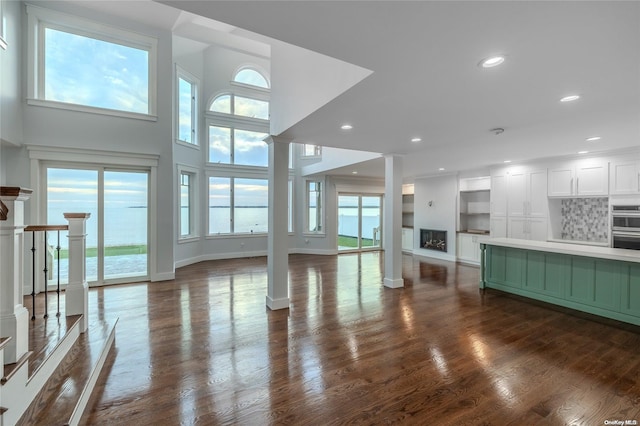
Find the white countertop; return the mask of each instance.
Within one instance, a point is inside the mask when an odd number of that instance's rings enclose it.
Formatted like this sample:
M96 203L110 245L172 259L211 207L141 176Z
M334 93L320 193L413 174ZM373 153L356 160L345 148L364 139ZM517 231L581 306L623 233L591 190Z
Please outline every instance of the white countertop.
M582 245L567 243L536 241L507 238L478 237L478 243L496 246L508 247L572 255L623 261L640 263L640 250L635 250L596 246Z

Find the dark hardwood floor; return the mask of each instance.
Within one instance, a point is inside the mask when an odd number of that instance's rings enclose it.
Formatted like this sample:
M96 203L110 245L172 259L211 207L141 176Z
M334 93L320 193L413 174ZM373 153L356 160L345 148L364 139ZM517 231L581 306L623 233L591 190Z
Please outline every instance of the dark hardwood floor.
M94 425L207 425L226 424L249 425L338 425L343 424L494 425L604 425L606 420L640 420L640 331L636 328L603 323L492 291L478 292L479 269L443 261L426 261L404 255L404 289L387 289L382 286L382 253L373 252L333 256L290 255L290 310L270 311L265 307L266 283L266 258L259 258L204 262L177 270L175 281L106 287L90 290L90 314L110 320L118 317L115 357L108 373L97 385L88 422Z

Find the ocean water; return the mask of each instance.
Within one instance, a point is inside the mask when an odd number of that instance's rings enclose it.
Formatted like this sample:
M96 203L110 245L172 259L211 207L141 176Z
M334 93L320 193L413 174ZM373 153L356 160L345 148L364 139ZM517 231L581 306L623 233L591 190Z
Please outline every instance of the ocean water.
M105 207L104 230L104 236L105 246L139 245L143 244L147 244L148 229L147 224L147 207ZM98 235L98 217L96 208L81 208L82 212L89 212L91 215L86 224L87 240L87 247L97 247ZM63 213L68 212L79 212L77 208L71 210L62 206L49 207L48 214L48 224L65 224L69 223L64 219ZM67 235L65 231L61 240L61 248L68 248Z

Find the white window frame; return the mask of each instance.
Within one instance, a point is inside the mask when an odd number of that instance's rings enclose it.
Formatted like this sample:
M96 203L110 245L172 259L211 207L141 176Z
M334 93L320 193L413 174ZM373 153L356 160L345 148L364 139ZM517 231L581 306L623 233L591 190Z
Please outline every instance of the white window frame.
M83 112L153 121L157 121L157 48L158 42L156 38L125 30L71 15L27 4L26 10L28 19L27 72L27 104ZM106 42L119 44L148 52L148 113L138 113L48 100L44 98L44 28L50 28L100 40Z
M320 158L322 155L322 147L318 145L312 144L307 144L305 143L301 145L301 158L309 159L312 158ZM313 146L314 148L314 154L310 155L306 155L306 147L309 146Z
M6 20L4 12L5 8L5 0L0 0L0 46L3 50L7 50L8 46L6 35Z
M199 192L199 170L196 168L180 164L177 165L177 174L178 178L177 185L178 187L177 192L179 201L178 202L178 222L177 231L178 243L188 242L198 240L200 237L199 227L200 219L200 197L198 196ZM190 231L188 235L182 235L181 224L182 217L181 194L181 184L183 175L189 175L190 177L189 211Z
M235 179L249 179L264 180L268 182L268 174L252 173L230 173L223 170L218 172L211 171L206 174L206 183L207 189L206 193L207 223L207 238L223 238L236 237L259 236L267 236L269 232L235 232ZM228 233L211 233L210 226L209 228L211 209L208 201L209 195L209 190L208 192L210 178L219 178L230 179L230 207L231 231Z
M305 179L305 184L304 188L305 194L305 206L304 204L305 211L304 230L303 234L308 235L325 235L325 222L324 218L325 216L324 212L325 208L325 179ZM320 204L319 209L316 205L316 229L319 223L319 229L314 230L310 230L310 207L309 184L311 183L319 183L320 185L318 200Z
M186 71L176 64L175 91L175 142L190 147L199 149L200 145L199 140L198 124L199 110L199 97L198 93L200 85L200 81L198 78ZM185 141L180 139L179 130L179 119L180 95L179 82L181 78L192 85L192 95L191 100L192 108L191 112L192 142Z
M206 141L207 151L205 162L208 165L217 165L232 166L242 168L260 169L267 170L268 168L268 164L261 166L237 164L235 163L234 152L235 136L234 132L235 130L255 132L269 134L269 129L268 125L248 125L245 123L239 123L234 120L220 120L207 117L206 120ZM211 126L228 128L231 130L230 151L230 163L219 163L210 161L209 129Z
M261 91L266 93L270 93L271 85L270 79L267 77L267 73L259 67L254 64L246 64L237 68L233 74L231 79L230 84L237 87L247 89L254 91L254 90ZM265 80L267 84L266 88L245 83L236 81L237 76L240 72L245 70L251 70L261 75Z

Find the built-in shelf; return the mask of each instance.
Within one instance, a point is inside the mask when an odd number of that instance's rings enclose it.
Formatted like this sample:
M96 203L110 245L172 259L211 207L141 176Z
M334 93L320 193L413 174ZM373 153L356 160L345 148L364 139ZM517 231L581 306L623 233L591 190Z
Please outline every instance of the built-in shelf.
M490 190L485 187L486 178L469 180L462 179L460 183L461 190L459 194L460 212L458 225L458 229L461 233L469 229L476 231L489 233L490 225Z
M403 194L402 199L402 227L413 227L414 221L414 194Z

